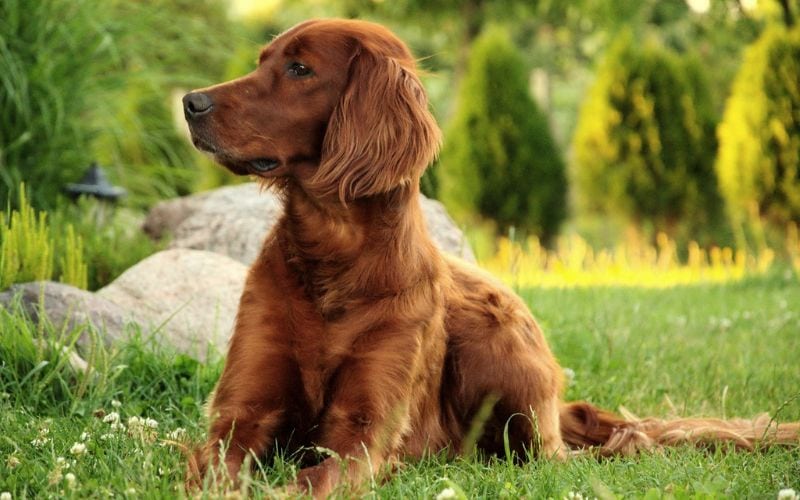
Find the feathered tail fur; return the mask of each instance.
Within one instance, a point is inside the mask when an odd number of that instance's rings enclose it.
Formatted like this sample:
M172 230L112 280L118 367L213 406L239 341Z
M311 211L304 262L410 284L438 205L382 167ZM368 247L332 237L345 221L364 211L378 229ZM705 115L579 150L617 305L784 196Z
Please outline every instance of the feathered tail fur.
M631 415L620 416L585 402L565 403L560 410L560 423L562 438L569 447L575 449L594 449L601 455L631 455L643 450L686 444L701 446L711 446L722 443L730 443L737 448L748 450L777 445L800 445L800 423L777 423L766 413L751 419L682 418L671 420L652 418L641 419Z

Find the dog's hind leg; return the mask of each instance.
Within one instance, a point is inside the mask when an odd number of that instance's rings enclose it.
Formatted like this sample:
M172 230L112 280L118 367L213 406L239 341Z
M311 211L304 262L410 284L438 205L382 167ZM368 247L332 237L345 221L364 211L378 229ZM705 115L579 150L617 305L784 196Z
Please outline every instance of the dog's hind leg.
M560 458L567 455L561 436L559 420L562 372L547 344L541 330L522 301L503 285L476 269L468 269L465 264L451 262L456 291L449 296L446 324L449 339L448 346L444 400L456 406L448 414L465 416L460 426L465 436L486 399L495 402L493 411L485 423L483 436L476 441L479 446L492 453L502 453L505 449L504 433L508 431L508 444L520 459L528 449L538 456Z

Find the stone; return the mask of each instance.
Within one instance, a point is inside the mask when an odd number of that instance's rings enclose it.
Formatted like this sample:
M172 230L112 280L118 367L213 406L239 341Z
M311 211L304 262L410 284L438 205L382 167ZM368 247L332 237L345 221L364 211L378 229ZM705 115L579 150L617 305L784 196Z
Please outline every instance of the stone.
M245 183L159 203L150 212L144 225L144 230L155 237L169 233L173 235L170 248L187 248L205 250L223 254L248 265L254 261L268 232L278 220L283 210L282 203L277 195L270 191L262 189L257 183ZM430 234L439 248L474 263L475 258L470 247L462 233L449 216L441 203L423 197L421 203Z
M7 309L12 307L17 297L22 308L33 321L38 323L45 317L57 332L80 332L76 344L79 351L85 353L89 351L94 338L100 338L108 346L126 337L126 326L131 318L128 311L116 304L91 292L68 285L49 281L41 281L14 285L7 291L0 294L0 305Z
M155 336L157 342L201 360L206 359L210 349L224 353L233 327L239 300L246 279L247 266L224 255L206 251L187 249L170 249L153 254L127 270L112 283L97 291L97 295L135 314L136 320L148 334Z

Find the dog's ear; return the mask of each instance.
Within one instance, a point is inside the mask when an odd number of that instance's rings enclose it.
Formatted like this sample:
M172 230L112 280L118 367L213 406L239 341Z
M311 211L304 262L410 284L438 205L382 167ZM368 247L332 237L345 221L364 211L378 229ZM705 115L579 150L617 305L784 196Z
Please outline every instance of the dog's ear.
M323 143L320 166L310 182L321 195L337 194L343 202L357 198L380 193L406 182L416 182L439 151L441 133L429 110L426 94L412 66L406 67L394 58L374 54L362 47L358 47L351 62L349 84L330 118Z

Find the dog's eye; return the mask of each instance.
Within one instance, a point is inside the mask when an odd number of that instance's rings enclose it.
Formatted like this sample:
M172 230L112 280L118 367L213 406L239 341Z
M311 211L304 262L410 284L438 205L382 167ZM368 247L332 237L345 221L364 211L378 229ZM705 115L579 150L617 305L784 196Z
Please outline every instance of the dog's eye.
M301 63L297 62L292 62L287 65L287 73L290 77L295 78L304 78L312 75L313 71L307 66Z

